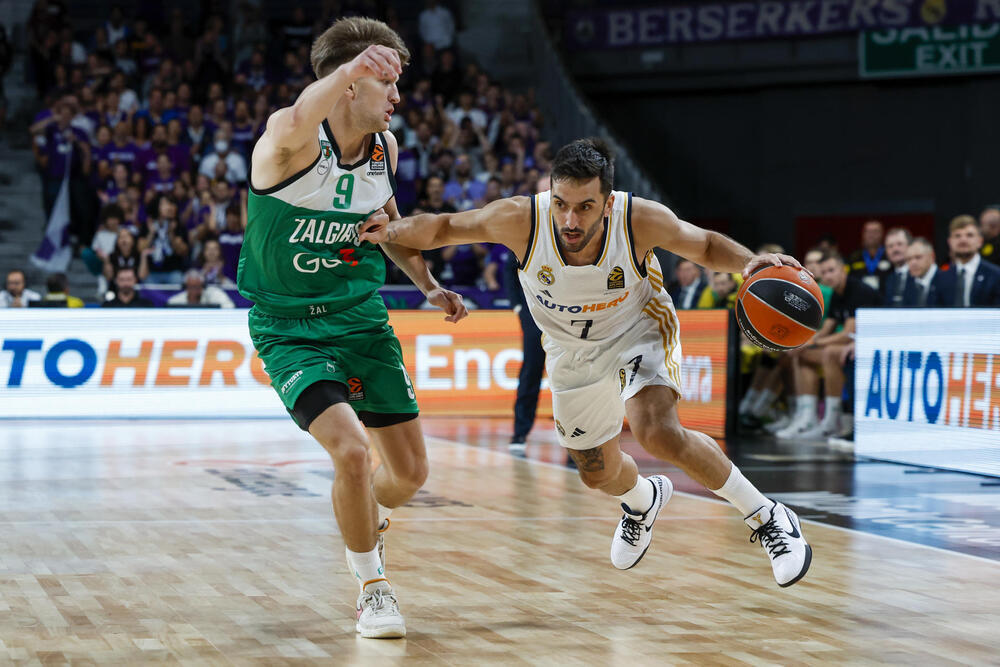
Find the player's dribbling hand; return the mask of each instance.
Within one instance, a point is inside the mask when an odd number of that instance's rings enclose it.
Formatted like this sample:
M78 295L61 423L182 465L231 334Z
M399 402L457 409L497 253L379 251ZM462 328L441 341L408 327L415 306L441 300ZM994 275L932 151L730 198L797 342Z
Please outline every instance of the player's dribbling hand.
M347 64L352 81L365 76L372 76L379 79L388 78L396 78L403 72L398 53L394 49L380 45L371 45Z
M752 256L742 271L742 275L745 281L758 268L769 265L778 266L786 265L805 270L803 266L793 257L789 255L778 253L765 253Z
M432 305L439 307L447 313L445 320L451 322L457 322L468 315L468 310L464 304L462 296L449 290L439 287L429 292L426 297L428 302Z
M366 220L359 224L358 229L359 242L369 241L374 244L378 244L386 241L388 236L388 230L389 218L383 209L380 208L369 216Z

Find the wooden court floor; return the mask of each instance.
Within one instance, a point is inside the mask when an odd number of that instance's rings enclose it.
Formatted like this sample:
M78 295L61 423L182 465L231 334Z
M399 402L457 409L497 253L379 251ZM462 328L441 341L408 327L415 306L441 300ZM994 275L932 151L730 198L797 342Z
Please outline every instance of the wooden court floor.
M581 486L573 470L510 456L477 428L429 426L429 450L433 469L426 487L410 506L397 511L387 539L388 573L399 595L409 630L406 640L366 640L355 637L353 614L356 586L348 575L328 499L332 470L320 450L287 421L232 422L0 423L0 664L416 664L476 665L995 664L1000 663L1000 563L804 521L803 529L814 550L813 568L802 582L786 590L775 586L766 558L734 510L723 504L677 493L657 523L651 549L637 568L619 573L609 563L609 541L618 517L614 502Z

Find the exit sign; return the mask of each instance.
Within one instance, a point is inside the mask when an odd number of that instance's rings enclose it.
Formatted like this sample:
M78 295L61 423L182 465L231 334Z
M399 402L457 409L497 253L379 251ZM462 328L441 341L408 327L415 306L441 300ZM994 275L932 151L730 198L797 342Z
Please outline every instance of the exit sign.
M911 76L931 76L955 74L971 74L1000 71L1000 23L989 24L891 29L859 32L859 75L864 78L877 78Z

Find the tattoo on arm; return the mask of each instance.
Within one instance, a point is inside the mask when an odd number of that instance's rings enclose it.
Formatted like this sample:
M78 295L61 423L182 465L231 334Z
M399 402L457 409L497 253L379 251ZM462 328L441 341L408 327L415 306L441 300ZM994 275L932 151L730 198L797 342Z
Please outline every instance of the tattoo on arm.
M570 455L576 463L579 470L585 472L598 472L604 470L604 459L602 447L597 447L592 449L582 450L568 450Z

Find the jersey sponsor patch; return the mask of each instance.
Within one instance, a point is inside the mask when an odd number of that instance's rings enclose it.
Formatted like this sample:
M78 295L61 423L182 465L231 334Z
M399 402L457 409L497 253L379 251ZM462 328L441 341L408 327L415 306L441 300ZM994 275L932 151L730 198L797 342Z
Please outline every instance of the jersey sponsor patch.
M619 266L615 266L608 275L607 282L607 290L616 289L623 289L625 286L624 270Z

